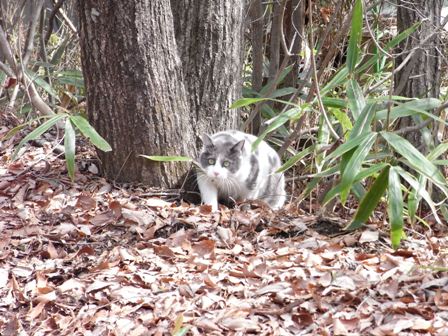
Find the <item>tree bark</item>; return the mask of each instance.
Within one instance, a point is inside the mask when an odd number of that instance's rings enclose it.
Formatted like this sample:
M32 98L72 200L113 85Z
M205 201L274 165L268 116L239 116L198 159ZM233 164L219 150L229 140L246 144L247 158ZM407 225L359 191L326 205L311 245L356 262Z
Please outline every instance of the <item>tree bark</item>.
M408 63L395 75L394 82L394 91L395 95L420 98L429 97L439 98L441 79L440 75L441 67L441 60L440 53L442 49L440 37L435 33L440 29L441 10L443 0L416 0L410 1L398 0L397 23L398 32L402 32L417 22L422 22L421 26L407 39L399 46L400 55L396 60L396 66L397 68L414 48L415 52ZM407 138L417 147L424 147L420 132L412 132L407 134ZM403 118L400 123L400 128L412 125L415 121L411 118Z
M179 54L182 62L184 83L187 90L190 113L190 121L194 127L196 144L198 148L202 144L201 137L205 133L210 134L219 130L234 129L238 127L238 110L228 108L236 99L240 98L242 82L242 68L244 53L244 18L246 5L244 0L228 0L224 1L206 0L171 0L171 4L174 18L174 25Z
M87 105L89 117L94 126L110 143L113 149L112 153L99 153L106 177L122 182L126 181L143 182L153 186L172 187L181 183L189 165L183 164L158 164L139 157L138 154L157 155L185 155L195 158L202 142L200 138L203 134L236 127L238 112L227 108L240 95L243 52L243 29L244 1L176 0L127 0L78 0L81 26L81 43L83 67L87 90Z
M118 181L134 181L145 182L153 186L169 187L175 185L186 171L186 165L178 164L161 164L141 158L138 154L159 155L189 155L195 152L186 144L191 144L193 140L191 126L188 116L188 104L182 81L181 63L176 52L176 46L169 0L134 1L106 0L80 0L79 5L82 60L87 92L87 105L89 118L98 132L103 135L112 146L113 152L99 154L106 177Z

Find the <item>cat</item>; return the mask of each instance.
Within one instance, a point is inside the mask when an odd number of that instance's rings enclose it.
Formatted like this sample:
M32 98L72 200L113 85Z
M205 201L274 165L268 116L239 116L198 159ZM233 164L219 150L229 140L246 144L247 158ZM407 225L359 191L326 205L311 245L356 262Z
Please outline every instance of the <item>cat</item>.
M252 200L259 199L264 201L273 209L278 209L282 207L286 199L285 190L285 183L283 174L275 173L281 165L280 157L273 148L263 141L252 151L252 144L258 138L253 135L234 130L217 132L211 136L203 135L203 147L198 160L199 168L197 172L197 180L203 204L211 205L213 211L218 210L218 200L229 199L236 201Z

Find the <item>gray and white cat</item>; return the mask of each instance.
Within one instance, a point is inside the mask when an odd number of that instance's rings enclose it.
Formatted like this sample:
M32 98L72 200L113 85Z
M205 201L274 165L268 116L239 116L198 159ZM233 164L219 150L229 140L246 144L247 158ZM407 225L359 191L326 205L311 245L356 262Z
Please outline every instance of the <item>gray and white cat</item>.
M200 168L197 172L198 185L203 203L211 205L214 212L218 209L218 200L230 198L237 201L261 199L275 209L282 207L285 201L284 176L275 172L281 165L281 161L276 151L263 140L253 152L252 145L257 138L255 136L234 130L230 130L216 133L211 136L205 135L203 139L203 147L199 157Z

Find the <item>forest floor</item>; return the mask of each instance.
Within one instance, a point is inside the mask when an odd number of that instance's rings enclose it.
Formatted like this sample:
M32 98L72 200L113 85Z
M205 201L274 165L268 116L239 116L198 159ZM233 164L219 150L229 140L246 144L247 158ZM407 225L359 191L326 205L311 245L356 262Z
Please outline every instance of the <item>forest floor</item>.
M78 148L76 180L72 183L67 175L63 156L54 150L56 143L50 138L37 145L29 145L17 161L9 161L18 139L14 137L0 143L0 335L18 335L302 335L448 335L448 283L447 268L448 240L444 227L423 228L417 225L409 230L400 250L391 250L387 229L381 215L362 231L343 232L344 220L325 220L287 206L282 211L273 212L260 204L248 204L232 209L222 208L219 213L211 213L209 207L166 201L142 186L115 186L98 176L96 167L91 162L92 151L88 148ZM9 130L3 126L0 130L0 138Z

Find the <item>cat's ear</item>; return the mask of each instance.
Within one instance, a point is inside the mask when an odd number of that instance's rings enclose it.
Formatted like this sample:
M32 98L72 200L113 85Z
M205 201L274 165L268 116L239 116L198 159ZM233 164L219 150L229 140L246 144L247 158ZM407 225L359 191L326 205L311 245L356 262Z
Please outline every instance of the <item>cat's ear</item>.
M245 140L242 140L238 142L231 148L231 151L236 152L242 152L242 150L244 146Z
M214 145L212 139L206 134L205 133L202 137L202 140L204 147L214 147Z

